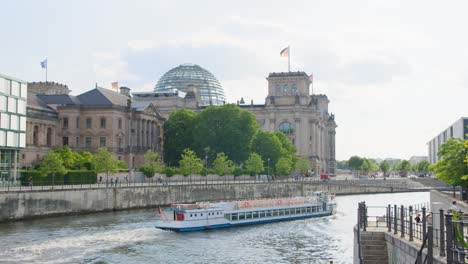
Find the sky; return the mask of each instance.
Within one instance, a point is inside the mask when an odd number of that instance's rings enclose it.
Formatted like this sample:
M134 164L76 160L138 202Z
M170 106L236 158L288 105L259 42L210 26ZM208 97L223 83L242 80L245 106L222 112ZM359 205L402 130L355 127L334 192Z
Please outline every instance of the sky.
M29 1L1 1L0 30L0 73L28 81L45 81L45 73L39 62L48 58L48 80L67 84L75 95L93 88L97 82L99 86L110 87L115 80L135 91L152 91L158 79L167 71L183 63L198 64L213 73L223 85L228 102L235 102L242 97L248 102L264 103L267 92L266 76L271 72L287 71L287 59L278 55L285 46L291 46L291 71L303 71L314 76L313 92L327 95L330 101L329 111L334 114L338 126L336 134L336 159L343 160L355 155L371 158L408 158L427 154L427 142L462 116L468 116L468 66L467 1L386 0L268 1L157 1L153 0L125 1L65 1L53 0Z

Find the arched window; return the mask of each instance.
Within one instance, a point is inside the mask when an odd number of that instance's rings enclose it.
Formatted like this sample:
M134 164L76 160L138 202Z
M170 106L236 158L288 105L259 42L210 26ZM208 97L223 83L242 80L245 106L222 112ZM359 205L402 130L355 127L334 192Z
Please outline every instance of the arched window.
M281 92L281 85L280 84L276 84L275 87L276 94L280 94Z
M296 84L292 84L291 90L294 94L295 93L297 92L297 85Z
M46 141L47 147L51 147L52 145L52 130L49 126L49 128L47 128Z
M292 124L288 122L284 122L280 124L279 129L279 130L288 135L294 133L294 128Z
M290 92L289 91L289 85L288 84L284 84L283 92L286 93Z
M35 146L39 146L39 130L38 126L34 126L33 133L33 145Z

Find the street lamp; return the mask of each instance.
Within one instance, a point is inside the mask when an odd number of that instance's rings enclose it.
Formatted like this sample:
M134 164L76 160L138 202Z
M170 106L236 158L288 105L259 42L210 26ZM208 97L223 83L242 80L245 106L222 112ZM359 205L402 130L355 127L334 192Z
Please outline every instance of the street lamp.
M209 156L205 155L205 172L206 176L205 174L206 179L205 177L206 182L205 182L207 186L208 182L208 160L207 162L208 157Z
M270 158L267 159L268 163L268 167L267 165L268 169L268 174L267 175L269 181L270 176L269 178L270 174L269 176L270 172L270 168L269 164L270 162Z

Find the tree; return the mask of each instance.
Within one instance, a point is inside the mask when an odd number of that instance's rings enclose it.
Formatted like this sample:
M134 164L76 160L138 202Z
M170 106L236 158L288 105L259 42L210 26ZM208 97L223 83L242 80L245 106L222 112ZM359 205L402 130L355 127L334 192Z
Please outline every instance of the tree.
M363 159L357 156L353 156L349 159L348 163L349 167L353 170L356 171L360 170L363 163Z
M61 156L57 153L53 151L49 151L44 157L41 163L39 170L40 171L42 175L47 176L51 174L52 174L52 185L56 184L55 183L55 173L64 174L68 171L67 170L64 165Z
M58 148L53 151L54 152L59 155L61 159L63 162L63 166L67 169L79 169L79 165L80 158L81 158L79 154L73 151L68 147L70 146L63 146L65 147Z
M369 171L372 172L378 172L379 168L379 166L375 160L373 159L367 159L367 160L369 164Z
M283 176L291 174L292 164L291 160L285 157L281 157L278 161L275 166L276 173Z
M93 166L95 169L97 173L106 173L106 188L108 185L108 178L110 173L115 173L118 169L117 164L114 159L112 155L113 154L109 152L106 147L102 147L97 149L96 153L93 158Z
M172 112L167 120L163 125L164 135L163 150L165 163L169 166L176 166L179 162L179 161L184 149L189 148L193 148L195 124L195 121L197 116L195 112L191 110L181 109Z
M225 154L221 152L222 153L217 153L216 159L214 160L213 165L213 169L215 173L221 176L232 173L233 167L233 162L230 160L228 158Z
M179 163L181 173L185 176L192 175L193 173L197 174L202 172L203 168L203 165L200 159L196 156L195 152L189 149L184 149L184 150L181 156Z
M382 172L384 176L385 178L387 173L390 169L390 163L389 165L388 161L385 160L381 162L379 166L379 167Z
M145 162L143 166L142 171L145 176L150 178L153 177L156 172L160 172L162 171L162 167L159 153L148 150L144 155L144 162Z
M465 160L468 153L466 146L465 148L466 143L462 140L458 138L450 138L449 140L442 144L437 154L441 159L436 163L431 165L437 178L438 178L444 182L453 186L468 186L468 166Z
M270 164L276 164L283 153L281 152L283 151L281 142L275 134L271 132L265 131L259 131L256 135L253 141L252 146L252 151L258 154L262 157L264 161L268 161L270 158Z
M252 140L258 129L258 125L254 115L248 111L240 109L238 106L231 104L221 106L210 106L200 112L197 118L197 122L194 134L194 139L196 152L200 155L207 155L213 157L218 153L223 152L236 163L240 163L246 160L249 155L252 142ZM206 153L204 149L209 149L210 153Z
M78 153L77 160L77 168L80 169L87 168L85 169L91 170L92 168L93 159L93 155L91 152L87 151L82 151Z
M423 160L415 164L414 165L415 171L419 173L423 173L425 174L429 172L429 167L430 163L426 160Z
M299 171L302 175L306 175L307 173L311 168L309 161L307 159L300 157L298 157L294 167L296 171Z
M257 175L263 171L264 171L264 166L262 158L259 154L255 153L251 153L249 157L246 161L245 163L246 165L246 169L252 174Z
M399 162L399 169L400 173L404 175L405 177L407 174L411 169L411 165L409 161L407 160L401 160L403 161Z

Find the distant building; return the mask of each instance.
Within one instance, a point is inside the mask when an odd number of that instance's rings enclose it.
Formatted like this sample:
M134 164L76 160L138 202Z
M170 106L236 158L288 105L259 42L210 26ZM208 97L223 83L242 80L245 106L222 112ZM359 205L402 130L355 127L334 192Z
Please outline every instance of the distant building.
M77 96L70 95L67 86L54 83L40 83L40 89L36 91L37 82L31 91L28 102L28 127L27 148L22 151L21 164L25 167L32 166L42 159L46 152L56 147L68 146L75 151L85 150L93 152L100 147L107 147L114 155L115 159L124 160L128 163L130 168L138 167L143 164L143 156L147 149L162 153L162 124L164 119L160 116L154 105L149 102L133 102L130 96L130 89L126 87L120 87L120 93L106 89L98 87ZM51 86L50 90L46 89L47 85Z
M27 83L18 79L10 77L4 75L0 75L0 182L7 181L13 181L17 179L17 175L19 159L19 153L26 145L26 111L27 89Z
M409 161L411 164L415 164L425 160L426 162L428 159L428 157L426 156L412 156L409 160Z
M468 117L463 117L459 119L449 127L442 132L427 143L428 147L428 155L430 163L435 163L440 160L437 154L439 150L441 145L449 139L453 137L458 138L465 140L468 139Z

